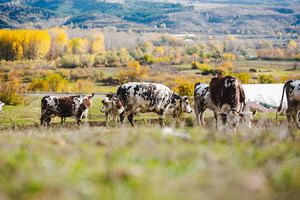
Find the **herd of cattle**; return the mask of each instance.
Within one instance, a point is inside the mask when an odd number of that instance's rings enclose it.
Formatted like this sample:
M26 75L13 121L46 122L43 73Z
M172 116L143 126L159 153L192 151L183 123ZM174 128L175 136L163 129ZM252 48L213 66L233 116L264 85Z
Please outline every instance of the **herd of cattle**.
M132 82L121 85L118 89L116 93L111 93L106 95L102 102L101 112L105 113L106 117L106 125L110 121L123 124L126 117L133 127L134 123L133 117L139 113L153 112L159 115L160 126L164 126L164 119L166 115L170 115L177 119L183 113L192 113L192 109L189 103L188 97L179 95L163 84L142 82ZM252 118L256 111L251 109L245 102L246 97L242 85L236 77L229 76L223 77L214 77L209 84L200 83L196 83L194 89L194 108L197 121L199 125L205 126L204 115L205 111L209 109L213 111L217 129L223 127L235 129L241 126L250 128ZM42 125L50 125L51 119L56 116L61 117L61 123L64 123L65 118L75 116L77 124L80 124L81 120L87 117L88 113L88 109L92 104L92 100L94 93L90 96L81 95L61 97L53 96L46 96L41 99L41 116L40 121ZM294 121L300 129L300 80L290 80L284 84L281 102L276 114L281 111L284 94L286 92L287 101L288 105L286 113L288 122ZM0 112L4 104L0 102Z

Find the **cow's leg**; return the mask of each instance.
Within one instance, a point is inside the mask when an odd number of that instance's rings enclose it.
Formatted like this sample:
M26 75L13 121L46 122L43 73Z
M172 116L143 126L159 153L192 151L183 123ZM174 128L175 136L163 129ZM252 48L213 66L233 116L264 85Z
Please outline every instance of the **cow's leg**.
M51 117L47 117L46 120L47 125L50 126L51 121Z
M203 127L204 126L206 125L204 121L204 116L205 110L203 110L202 112L201 110L199 117L201 119L198 119Z
M130 116L129 114L127 118L130 123L131 123L132 127L135 127L133 120L133 114L131 112Z
M62 118L61 116L61 126L63 124L64 120L63 116Z
M105 126L108 127L109 115L108 113L105 113Z
M122 126L124 123L125 116L125 112L122 112L120 115L120 122Z
M214 111L214 116L216 123L216 127L218 130L218 116L217 112Z
M291 113L292 113L289 105L286 112L287 118L288 123L291 123Z

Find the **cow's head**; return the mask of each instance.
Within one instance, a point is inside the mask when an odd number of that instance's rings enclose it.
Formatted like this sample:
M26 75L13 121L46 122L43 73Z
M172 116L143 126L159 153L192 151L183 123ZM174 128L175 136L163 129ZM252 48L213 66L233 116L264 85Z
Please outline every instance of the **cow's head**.
M120 99L115 95L108 94L102 101L102 105L103 104L101 108L101 112L106 113L111 111L114 110L118 112L120 114L124 111L124 107Z
M252 122L253 116L257 115L256 114L256 110L251 110L249 106L247 105L246 104L242 112L240 112L241 115L242 113L241 124L244 128L251 128L252 126Z
M238 128L240 121L244 127L251 128L251 121L253 117L256 113L256 111L245 110L241 112L239 112L235 109L230 107L229 105L225 104L222 108L220 113L219 114L219 120L222 124L223 126L227 126L230 128Z
M173 113L173 116L177 116L184 112L189 113L193 112L192 111L192 107L191 109L188 99L188 97L186 96L181 97L181 96L177 94L173 94L173 96L171 98L171 102L169 108L169 113Z
M230 108L230 106L226 104L224 105L223 105L220 113L218 113L219 117L219 119L218 121L224 126L229 126L231 128L237 128L237 127L239 123L241 118L244 117L243 114L237 112L237 110L235 109Z
M85 108L88 108L92 106L92 98L94 97L94 93L93 92L91 96L85 96L83 100L83 104Z

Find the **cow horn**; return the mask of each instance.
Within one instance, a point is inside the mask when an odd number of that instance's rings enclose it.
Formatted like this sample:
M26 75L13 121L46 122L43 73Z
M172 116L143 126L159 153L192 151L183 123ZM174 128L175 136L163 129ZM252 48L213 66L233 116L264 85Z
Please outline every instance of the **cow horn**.
M91 96L89 96L90 99L94 97L94 93L93 92Z

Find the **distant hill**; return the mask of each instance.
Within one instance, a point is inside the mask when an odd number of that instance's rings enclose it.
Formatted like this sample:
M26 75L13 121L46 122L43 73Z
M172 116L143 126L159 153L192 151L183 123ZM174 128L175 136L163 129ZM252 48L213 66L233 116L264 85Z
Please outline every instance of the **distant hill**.
M105 1L101 0L0 0L0 28L47 28L53 26L65 26L86 28L95 27L93 28L114 27L124 30L132 29L135 30L159 30L177 32L197 32L222 34L226 33L237 34L273 34L278 31L293 32L300 32L300 0L265 0L267 1L256 0L164 0L143 1L139 0L109 0Z

